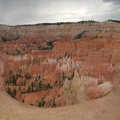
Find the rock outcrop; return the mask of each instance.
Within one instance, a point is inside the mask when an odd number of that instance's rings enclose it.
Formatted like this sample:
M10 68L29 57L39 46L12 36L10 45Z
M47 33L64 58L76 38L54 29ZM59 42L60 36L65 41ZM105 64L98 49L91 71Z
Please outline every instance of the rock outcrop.
M106 95L112 90L113 86L111 82L107 81L102 80L104 81L103 82L98 84L98 80L99 79L90 77L84 76L86 77L82 76L80 77L76 69L74 72L74 75L73 80L70 80L66 79L64 83L63 88L64 96L66 105L76 104L78 103L82 103L88 100L95 99L102 97Z
M95 86L91 86L88 88L89 96L90 99L95 99L100 98L106 95L112 90L113 86L110 82L105 82L105 83Z
M79 103L80 103L84 102L88 100L88 96L87 91L88 93L86 86L85 87L84 83L82 79L81 80L78 73L76 69L74 72L74 76L72 81L71 81L67 79L65 81L63 86L64 92L65 101L66 105L74 104Z
M65 102L66 105L72 105L72 100L71 87L71 81L66 78L64 84L63 85L63 89Z

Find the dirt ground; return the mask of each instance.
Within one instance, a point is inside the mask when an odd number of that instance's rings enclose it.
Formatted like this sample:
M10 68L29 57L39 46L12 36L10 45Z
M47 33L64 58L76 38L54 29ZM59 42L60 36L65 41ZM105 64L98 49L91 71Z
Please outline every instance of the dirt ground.
M89 101L82 104L78 104L59 108L41 108L29 106L19 102L10 97L5 91L0 89L0 120L120 120L120 95L112 92L108 95L100 99L94 100Z

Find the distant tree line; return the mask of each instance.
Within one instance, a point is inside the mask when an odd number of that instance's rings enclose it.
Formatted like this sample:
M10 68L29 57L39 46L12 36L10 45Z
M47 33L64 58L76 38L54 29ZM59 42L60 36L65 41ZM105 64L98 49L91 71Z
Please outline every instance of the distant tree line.
M98 21L90 20L84 20L82 21L78 21L78 23L87 23L91 22L92 23L96 23Z
M60 25L67 24L71 24L84 23L90 22L94 23L98 21L90 20L86 21L88 20L82 20L84 21L72 22L62 22L48 23L44 23L32 24L18 25L15 26L32 26L37 25L35 26L42 25Z
M119 23L120 23L120 20L115 20L109 19L108 21Z

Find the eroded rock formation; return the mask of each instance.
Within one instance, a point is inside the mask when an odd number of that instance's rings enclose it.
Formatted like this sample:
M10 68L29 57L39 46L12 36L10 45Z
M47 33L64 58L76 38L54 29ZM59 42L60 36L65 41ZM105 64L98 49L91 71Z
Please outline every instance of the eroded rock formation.
M79 75L76 69L74 72L74 76L72 81L71 81L67 79L65 81L63 86L64 92L65 101L66 105L74 104L84 102L88 100L88 92L86 87L82 79L80 79Z
M14 26L10 26L0 25L0 52L1 52L0 56L3 60L4 64L4 73L2 70L2 63L0 63L0 73L5 77L6 89L11 96L19 101L27 103L32 105L44 107L55 107L74 104L84 102L88 100L102 97L108 94L112 89L116 91L120 88L118 84L120 80L119 77L119 72L120 54L119 56L120 48L120 24L118 23L106 21L101 23L97 22L73 23L69 24L53 25L42 25Z
M73 80L70 80L66 79L63 86L64 96L66 105L68 105L73 104L86 102L87 100L99 98L104 96L110 92L112 88L113 87L111 82L105 81L102 82L104 83L99 83L98 85L98 80L99 79L85 76L84 77L82 76L80 77L76 69L74 72L74 75Z

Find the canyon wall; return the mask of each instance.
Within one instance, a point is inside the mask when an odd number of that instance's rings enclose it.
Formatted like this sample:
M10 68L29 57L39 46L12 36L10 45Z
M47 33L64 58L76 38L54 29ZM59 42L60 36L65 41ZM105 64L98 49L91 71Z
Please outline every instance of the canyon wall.
M78 23L55 25L41 25L15 26L10 26L0 25L0 52L2 53L0 57L2 58L5 64L5 69L4 74L2 73L5 77L6 90L11 96L19 101L29 104L41 107L57 107L79 103L85 102L89 100L98 98L102 97L106 95L112 90L118 92L119 88L119 84L118 84L120 80L119 76L119 72L120 54L119 56L120 48L120 24L113 22L107 21L102 23L98 22L92 22Z

